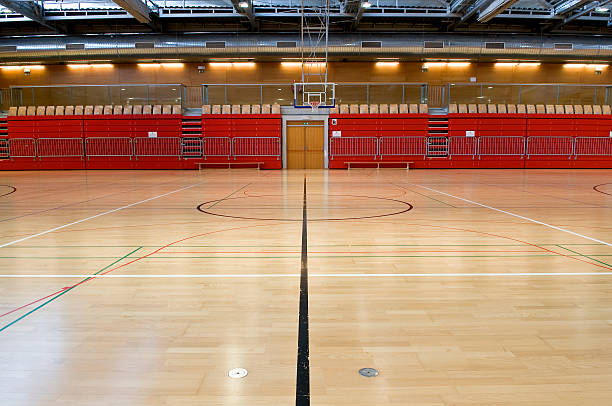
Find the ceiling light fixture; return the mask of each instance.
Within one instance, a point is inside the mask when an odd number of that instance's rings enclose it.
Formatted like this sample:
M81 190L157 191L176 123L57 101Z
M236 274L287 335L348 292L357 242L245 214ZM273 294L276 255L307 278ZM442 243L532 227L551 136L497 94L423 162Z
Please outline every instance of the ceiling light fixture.
M67 67L72 69L93 68L112 68L115 66L112 64L68 64Z
M43 65L9 65L5 66L0 66L0 69L5 70L19 70L23 69L38 70L43 69L46 67Z
M375 66L388 67L395 67L399 65L399 62L397 61L379 61L375 63L377 65Z

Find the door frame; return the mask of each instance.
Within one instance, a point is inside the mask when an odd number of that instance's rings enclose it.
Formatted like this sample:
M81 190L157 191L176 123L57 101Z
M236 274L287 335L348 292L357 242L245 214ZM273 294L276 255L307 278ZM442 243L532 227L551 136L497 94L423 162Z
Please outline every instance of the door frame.
M324 132L323 157L324 170L329 168L328 147L329 138L328 135L328 122L329 114L320 114L298 115L283 114L282 119L282 168L287 169L287 121L323 121Z

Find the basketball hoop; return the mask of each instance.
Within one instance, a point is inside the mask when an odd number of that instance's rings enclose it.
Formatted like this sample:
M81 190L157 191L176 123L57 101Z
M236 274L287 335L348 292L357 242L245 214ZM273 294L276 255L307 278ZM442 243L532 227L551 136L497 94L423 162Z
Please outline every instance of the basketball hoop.
M320 101L316 100L317 101L313 100L308 102L310 105L314 113L315 112L317 111L319 106L321 103Z

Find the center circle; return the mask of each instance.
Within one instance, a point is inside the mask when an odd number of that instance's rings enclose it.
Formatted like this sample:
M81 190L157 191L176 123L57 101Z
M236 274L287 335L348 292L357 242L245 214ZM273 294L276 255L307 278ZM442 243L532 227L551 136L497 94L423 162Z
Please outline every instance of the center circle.
M383 217L397 215L410 211L414 208L410 203L400 200L381 197L358 195L327 194L323 195L309 194L313 207L307 206L308 214L308 221L333 221L356 220ZM209 215L230 218L252 220L275 221L303 221L302 214L302 201L296 197L295 207L291 208L284 207L278 208L269 208L271 199L286 197L279 195L260 195L258 196L243 196L211 200L198 205L196 210ZM366 211L365 215L337 216L311 216L310 214L319 210L330 211L352 210L359 212ZM292 210L296 212L295 216L284 216L248 215L250 209L261 210L259 211L274 210L287 211ZM234 203L243 201L246 203L246 207L239 206L229 207L223 207L224 203ZM326 206L322 207L315 206L313 200L319 197L323 199ZM338 203L348 204L352 207L341 207L333 206ZM257 206L258 200L266 202ZM366 212L375 211L371 214Z

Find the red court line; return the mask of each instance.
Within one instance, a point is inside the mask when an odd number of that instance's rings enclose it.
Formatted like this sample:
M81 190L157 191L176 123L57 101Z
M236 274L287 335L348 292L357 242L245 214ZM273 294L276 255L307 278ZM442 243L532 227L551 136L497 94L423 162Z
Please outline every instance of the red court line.
M134 263L151 256L168 247L183 241L207 235L229 231L255 227L264 227L278 224L277 222L272 224L266 224L252 225L240 227L235 227L203 233L187 237L167 244L147 254L101 273L94 275L89 278L72 285L63 288L44 297L24 305L20 306L0 315L0 318L4 317L17 311L48 298L61 293L67 289L71 289L97 278L102 275L105 275L119 269Z
M582 262L605 269L612 270L612 267L605 266L587 261L581 259L577 257L568 255L551 250L544 247L511 237L485 232L467 229L457 228L455 227L439 226L428 224L416 224L393 222L387 222L385 223L397 224L401 224L405 226L413 226L428 227L461 231L474 233L496 237L522 243L554 254L578 261ZM379 223L383 223L383 221L379 221Z
M542 252L539 250L400 250L388 251L383 250L379 251L308 251L309 254L366 254L389 253L531 253ZM163 254L271 254L269 253L281 254L285 253L287 254L300 253L301 251L296 250L294 251L164 251Z
M0 314L0 318L15 312L32 305L51 297L56 295L70 288L71 287L65 287L58 291L41 298L21 306L3 314Z

